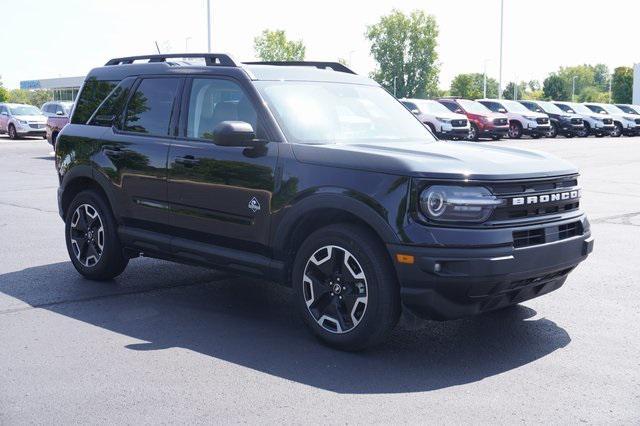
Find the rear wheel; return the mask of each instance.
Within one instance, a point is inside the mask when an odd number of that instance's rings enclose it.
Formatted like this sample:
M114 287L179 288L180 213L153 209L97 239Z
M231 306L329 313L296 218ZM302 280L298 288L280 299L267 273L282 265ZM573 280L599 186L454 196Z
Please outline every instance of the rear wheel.
M623 133L623 128L621 123L617 122L615 122L614 125L614 129L611 131L610 136L613 137L620 137Z
M361 350L382 342L394 328L400 313L399 289L394 271L385 248L367 229L357 225L342 223L325 227L311 234L299 248L294 264L292 278L295 296L295 303L303 319L312 332L324 343L343 350Z
M549 138L556 138L558 134L557 124L556 126L556 124L552 122L550 126L550 129L546 136Z
M65 220L66 240L68 252L73 265L79 273L89 279L96 280L107 280L120 275L128 264L128 260L123 254L117 233L117 224L105 200L94 191L88 190L79 193L73 200L67 210Z
M591 131L590 125L585 121L583 124L584 127L577 133L578 137L587 137L590 135Z

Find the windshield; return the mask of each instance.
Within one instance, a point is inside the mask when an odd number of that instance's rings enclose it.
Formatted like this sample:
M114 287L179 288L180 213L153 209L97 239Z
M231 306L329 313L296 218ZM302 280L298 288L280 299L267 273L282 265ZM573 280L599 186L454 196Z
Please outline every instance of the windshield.
M69 115L73 106L73 103L71 102L69 103L63 103L61 104L64 110L65 115Z
M608 113L605 109L600 106L590 104L592 105L587 105L587 108L593 112L599 113L602 114L608 114Z
M413 141L417 140L434 141L434 137L403 105L381 87L328 82L274 81L259 81L254 83L269 106L288 139L293 142L315 144L336 143L388 142Z
M624 112L628 114L638 114L638 112L629 106L623 105L618 105L617 107Z
M523 105L520 103L515 101L509 100L503 100L502 102L503 106L507 109L507 111L511 112L530 113L531 111Z
M9 109L12 115L42 115L41 111L37 108L33 106L25 105L21 105L19 106L9 107Z
M533 112L544 113L544 110L538 105L536 103L523 101L524 102L520 102L531 111Z
M590 115L588 114L593 114L593 111L581 104L570 104L569 106L577 113L581 114L585 114Z
M436 101L428 100L421 101L416 102L422 111L431 114L451 114L451 111L447 107Z
M538 101L538 103L543 110L548 113L555 114L564 114L565 112L565 111L564 111L554 104L550 102L546 101ZM574 113L569 107L567 111L566 112L573 113Z
M458 99L457 101L463 109L467 112L474 114L485 115L489 115L493 113L490 110L479 102L463 99Z

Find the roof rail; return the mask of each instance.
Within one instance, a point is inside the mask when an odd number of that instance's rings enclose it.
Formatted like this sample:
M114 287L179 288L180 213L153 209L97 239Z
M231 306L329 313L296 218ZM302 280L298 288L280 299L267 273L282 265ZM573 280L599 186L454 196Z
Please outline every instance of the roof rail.
M148 63L166 62L167 59L172 58L204 58L206 66L215 66L213 65L236 67L237 65L235 61L227 54L215 53L175 53L170 54L158 54L137 56L123 57L110 59L105 65L106 66L128 64L132 64L134 61L148 59Z
M264 65L287 66L304 66L315 67L321 69L330 69L337 72L341 72L353 74L357 74L355 72L346 66L338 62L328 62L306 61L257 61L255 62L243 62L243 64L254 65Z

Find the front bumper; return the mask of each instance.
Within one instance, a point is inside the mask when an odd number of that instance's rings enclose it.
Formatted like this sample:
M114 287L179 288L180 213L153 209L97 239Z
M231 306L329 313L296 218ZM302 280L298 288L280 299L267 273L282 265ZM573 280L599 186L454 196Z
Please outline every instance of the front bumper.
M42 127L38 128L35 128L30 125L19 124L16 125L16 133L22 136L46 136L46 131L45 124L42 124Z
M446 137L461 137L466 138L469 134L470 127L454 127L447 129L443 127L439 133L439 136Z
M593 241L587 220L583 216L584 232L580 235L539 245L517 248L510 246L491 246L472 248L423 247L400 245L387 245L394 259L398 253L414 255L414 264L396 263L396 269L401 287L402 304L416 315L437 320L453 319L477 314L515 304L550 292L562 286L567 276L593 250ZM547 225L550 234L561 224Z
M528 125L531 127L523 128L523 133L526 135L536 135L543 136L549 133L552 127L548 124L544 125L537 124L533 125Z
M479 129L479 137L505 137L507 136L509 131L509 127L508 126L500 127L488 127L488 126L481 129Z

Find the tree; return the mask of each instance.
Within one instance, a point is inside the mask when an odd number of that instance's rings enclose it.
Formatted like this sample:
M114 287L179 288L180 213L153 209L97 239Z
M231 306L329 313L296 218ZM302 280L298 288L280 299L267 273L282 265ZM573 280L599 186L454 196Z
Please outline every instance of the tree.
M412 11L409 16L395 9L388 15L383 17L374 25L368 27L365 35L371 43L371 53L377 63L377 68L372 74L372 78L393 93L395 79L396 93L397 97L414 97L423 98L438 93L438 82L439 70L437 48L438 27L434 17L426 14L422 11Z
M9 91L8 90L7 101L8 102L26 104L32 105L40 108L44 103L48 101L53 100L53 92L48 90L32 90L32 91L20 89L14 89Z
M537 80L532 80L528 82L528 86L529 90L533 92L540 91L542 88L540 82Z
M633 79L633 72L632 68L626 67L619 67L614 70L612 78L611 88L612 96L612 102L617 103L629 104L632 103Z
M3 86L3 84L0 75L0 102L6 102L8 98L8 91Z
M264 30L261 35L254 38L254 48L257 56L263 61L300 61L304 60L306 48L301 40L295 41L288 40L284 30Z
M546 99L560 101L564 101L569 100L570 96L570 92L565 84L565 80L556 73L553 73L544 80L543 85L543 94Z
M458 74L452 81L450 91L450 96L457 96L469 99L479 99L484 97L483 89L484 79L484 75L480 73L471 73L469 74ZM487 98L496 98L498 94L498 83L494 78L487 77Z
M517 83L509 82L503 91L502 96L505 99L513 99L515 100L520 99L527 98L527 88L528 86L526 82L521 82L517 84L517 92L515 94L514 89ZM518 99L514 99L514 94L516 95Z
M597 64L593 67L594 71L594 82L597 88L601 91L608 91L608 87L610 76L609 69L607 65L603 64Z

